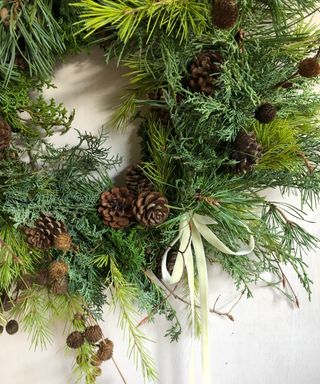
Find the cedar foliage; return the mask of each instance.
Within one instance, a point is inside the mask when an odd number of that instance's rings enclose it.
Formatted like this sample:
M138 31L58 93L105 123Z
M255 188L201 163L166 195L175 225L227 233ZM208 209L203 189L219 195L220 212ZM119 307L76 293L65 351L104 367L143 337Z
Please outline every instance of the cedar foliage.
M52 337L47 320L62 313L70 326L74 314L84 309L96 318L101 318L104 303L120 306L120 324L125 331L134 360L141 368L146 380L155 380L157 376L142 330L137 325L138 317L146 314L149 321L161 313L172 323L167 333L172 342L179 338L182 327L164 289L149 279L147 271L156 270L158 258L177 234L180 217L188 211L211 216L217 223L213 229L217 236L231 248L249 239L243 228L244 222L256 236L255 256L250 257L229 257L207 245L207 260L220 264L232 277L238 289L252 297L252 283L263 281L264 272L270 272L274 278L266 283L282 291L290 300L298 302L293 292L282 289L283 277L281 264L289 264L310 297L312 282L308 274L305 251L317 248L317 240L296 222L304 220L303 206L314 207L318 202L320 190L319 162L320 145L319 114L320 98L314 87L320 78L305 78L297 75L300 60L319 55L320 30L306 19L320 9L318 0L277 1L239 0L239 17L231 30L218 30L211 21L211 1L185 0L108 0L72 2L64 1L2 1L0 7L8 9L8 18L0 22L0 114L11 126L13 133L11 144L0 155L0 290L11 297L14 305L10 313L20 319L35 346L44 346ZM121 163L120 156L111 158L105 144L107 135L79 134L78 143L58 149L47 142L47 138L57 132L63 133L71 128L74 111L70 113L60 104L42 97L42 88L53 86L50 78L55 63L68 53L90 46L94 42L104 45L106 61L114 57L128 69L129 86L111 122L116 129L125 129L128 123L139 118L144 172L158 191L168 198L171 210L170 218L158 228L151 229L136 225L120 231L103 225L97 211L100 194L113 186L107 171ZM45 252L29 248L22 230L26 226L31 227L44 212L66 223L74 246L65 252L54 249ZM199 53L209 50L220 52L222 63L213 94L209 96L189 90L190 64ZM67 295L55 295L47 285L31 284L20 292L17 288L17 281L47 269L51 261L62 258L69 266ZM254 132L263 149L263 157L252 171L243 174L233 172L237 161L232 157L236 135L241 131ZM261 196L261 189L279 187L282 193L299 192L301 208L269 201ZM75 370L76 375L85 376L87 384L95 381L94 370L87 360L92 352L90 345L78 351L81 361ZM261 125L254 118L255 109L265 101L277 107L277 118L269 124ZM199 335L201 325L196 311L196 328ZM4 323L7 314L0 312L0 322ZM245 31L242 40L237 37L240 30ZM182 290L183 299L188 296L187 288Z

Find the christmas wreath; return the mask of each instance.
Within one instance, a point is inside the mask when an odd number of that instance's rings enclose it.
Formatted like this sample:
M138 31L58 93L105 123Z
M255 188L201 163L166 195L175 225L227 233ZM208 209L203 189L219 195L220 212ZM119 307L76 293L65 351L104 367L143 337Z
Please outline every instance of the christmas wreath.
M145 344L146 337L137 323L138 315L149 321L157 314L165 315L170 324L167 335L173 341L178 340L181 328L178 316L168 297L178 298L186 304L193 337L202 336L203 383L210 383L208 361L208 296L207 263L219 263L231 276L242 294L250 297L252 284L263 281L279 290L298 306L298 300L282 269L282 263L292 266L309 297L312 289L303 251L317 247L317 240L294 219L304 220L303 207L316 205L320 191L320 163L319 95L315 89L320 72L320 31L309 20L320 8L320 1L312 0L121 0L82 1L30 0L1 0L0 5L0 271L0 328L12 336L21 327L29 333L34 346L43 346L51 340L50 320L57 317L65 319L68 325L67 346L76 350L75 374L92 384L101 373L101 363L113 359L113 341L103 334L98 322L102 320L102 305L119 306L121 326L128 335L129 350L149 383L157 379L156 369ZM121 65L128 68L129 84L108 128L124 129L133 121L138 124L141 141L141 161L127 169L123 185L113 185L107 172L120 163L120 157L110 157L105 145L106 134L79 133L79 140L74 146L56 147L47 139L54 134L70 130L73 116L62 105L43 97L43 87L50 87L54 65L68 53L76 53L96 43L104 49L106 62L115 57ZM268 200L261 192L267 188L280 188L282 195L295 191L301 199L301 208Z

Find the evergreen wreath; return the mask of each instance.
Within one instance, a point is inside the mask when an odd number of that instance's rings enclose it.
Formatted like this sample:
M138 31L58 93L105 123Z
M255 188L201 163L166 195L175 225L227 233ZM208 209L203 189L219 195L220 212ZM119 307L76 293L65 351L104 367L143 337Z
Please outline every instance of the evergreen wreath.
M320 138L319 115L320 97L314 88L320 73L320 31L308 21L320 8L318 0L202 0L85 0L77 2L49 0L1 0L0 5L0 274L0 329L14 335L21 327L29 333L34 346L45 346L52 338L48 320L63 317L69 324L68 347L76 350L75 376L90 384L101 374L100 364L112 358L114 343L103 334L98 322L102 319L102 305L120 306L120 325L128 335L129 350L148 383L157 379L156 369L144 342L146 338L137 322L139 312L146 313L145 322L162 313L171 324L166 336L177 341L182 330L177 314L167 299L170 295L184 301L189 312L193 334L198 337L202 328L204 382L209 383L207 359L207 318L209 313L206 262L219 263L233 278L236 286L246 297L252 297L251 284L265 280L265 271L275 276L268 283L298 305L298 300L282 270L281 264L291 265L310 297L311 287L304 251L317 247L317 240L293 219L304 219L303 207L317 205L320 191ZM79 142L73 146L56 148L46 140L55 133L70 130L73 116L62 105L42 97L42 88L54 86L51 81L54 65L68 53L75 53L94 44L104 47L106 62L114 57L129 70L130 83L112 120L114 129L125 129L132 120L139 124L142 150L141 162L128 168L124 185L112 185L107 171L120 164L120 157L111 158L105 146L106 135L79 134ZM284 194L294 191L299 193L302 209L268 200L260 194L263 189L276 187Z

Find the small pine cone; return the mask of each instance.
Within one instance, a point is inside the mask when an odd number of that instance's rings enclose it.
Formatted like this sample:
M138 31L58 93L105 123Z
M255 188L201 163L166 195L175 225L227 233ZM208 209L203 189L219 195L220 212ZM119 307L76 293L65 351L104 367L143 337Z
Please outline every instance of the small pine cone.
M6 332L10 335L12 335L18 332L19 328L19 325L17 321L15 320L10 320L6 325Z
M13 299L5 292L4 291L1 295L0 300L0 310L6 312L12 309L14 305Z
M70 250L72 247L72 239L70 235L66 232L58 235L54 238L53 246L57 249L65 252Z
M246 133L245 131L241 131L237 136L234 145L235 145L235 149L233 153L233 158L238 161L237 168L237 172L244 172L251 171L257 165L259 161L262 156L262 149L261 145L257 142L257 138L253 132Z
M63 278L59 280L55 280L50 286L52 292L57 295L63 295L68 293L68 280L65 278Z
M167 257L167 261L166 265L167 269L171 276L174 266L177 258L178 252L177 250L172 249L168 251ZM161 281L162 277L162 260L163 256L162 253L158 259L156 273L157 276Z
M4 328L1 324L0 326L0 335L3 333L4 329Z
M255 118L262 124L267 124L271 122L275 119L277 113L277 109L276 108L273 104L269 103L263 103L256 109L255 114Z
M4 119L0 117L0 150L1 150L9 146L10 145L11 137L11 129L9 125Z
M104 339L106 340L100 342L99 347L99 349L96 356L99 360L104 361L106 361L112 358L113 353L114 345L112 341L108 339Z
M238 19L239 13L239 9L236 0L214 0L212 8L212 21L215 26L221 29L229 29L234 26Z
M110 191L102 192L100 200L100 205L98 211L101 215L103 219L104 224L113 228L117 228L119 229L127 227L130 225L132 217L132 204L133 198L129 190L125 187L114 187Z
M68 266L65 262L55 260L57 261L53 261L49 266L49 277L51 281L53 281L61 279L66 276L69 270Z
M168 217L169 213L168 200L158 192L144 192L139 194L133 205L133 212L135 217L138 222L146 226L155 226L160 224L164 222Z
M26 233L27 237L27 242L32 246L36 248L45 250L51 248L53 245L55 237L56 237L62 233L66 233L67 231L65 226L63 222L56 220L49 216L43 215L36 221L34 228L24 228L24 232Z
M191 64L189 70L190 76L187 82L188 88L193 92L199 92L209 96L212 95L216 87L216 83L218 78L221 71L221 66L223 62L222 58L219 52L213 51L204 51L197 55Z
M307 58L302 60L299 64L299 74L304 77L309 78L316 77L320 75L320 62L318 58L316 57L312 57L314 58Z
M98 325L93 325L95 326L91 326L87 327L84 333L84 336L87 341L92 344L99 342L103 337L103 335L101 327Z
M84 337L81 332L77 331L75 331L68 335L66 342L68 347L73 349L77 349L81 347L84 343L85 340Z
M148 178L145 175L143 171L139 165L135 165L135 166L130 167L127 169L126 176L126 186L130 192L134 195L136 195L142 192L151 191L152 189L152 184Z

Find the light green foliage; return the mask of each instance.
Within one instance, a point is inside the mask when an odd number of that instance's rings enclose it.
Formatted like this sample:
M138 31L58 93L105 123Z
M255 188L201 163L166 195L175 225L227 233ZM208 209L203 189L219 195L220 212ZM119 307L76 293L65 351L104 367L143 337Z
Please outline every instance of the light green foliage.
M111 291L115 304L119 306L120 311L119 324L124 331L128 338L128 350L129 354L133 359L137 367L141 368L145 380L154 381L157 377L156 371L150 352L145 348L145 343L149 340L137 326L137 313L134 305L139 299L138 292L135 286L125 281L113 258L110 258L110 276L113 287Z
M145 28L149 35L157 34L159 29L163 29L167 35L173 35L182 41L188 39L191 31L197 35L201 34L206 28L208 10L206 4L193 0L131 0L120 1L104 0L100 3L92 0L87 0L73 4L82 8L83 12L81 16L83 19L83 29L88 30L89 34L93 33L103 27L114 26L117 30L120 39L126 44L133 37L137 30L141 25Z
M2 218L0 218L0 291L9 291L12 283L20 276L27 273L34 272L34 264L39 260L40 256L39 252L31 250L26 244L20 230L15 229L13 225Z
M14 307L11 311L12 315L16 316L22 324L24 330L29 334L30 340L34 348L39 348L44 349L48 343L52 343L53 335L51 328L53 322L58 319L70 322L74 315L81 310L82 302L81 297L73 295L68 296L62 295L55 295L44 289L36 286L24 291L19 297L19 299Z

